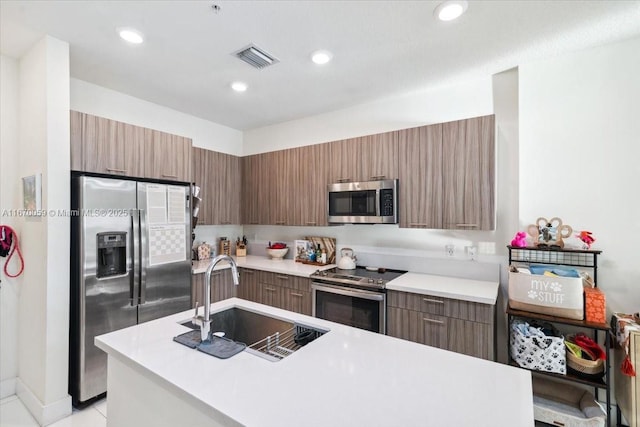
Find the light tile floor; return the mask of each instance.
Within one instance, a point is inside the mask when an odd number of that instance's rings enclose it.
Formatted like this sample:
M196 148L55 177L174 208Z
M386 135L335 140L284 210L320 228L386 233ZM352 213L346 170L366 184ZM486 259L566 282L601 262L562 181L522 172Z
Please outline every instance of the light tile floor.
M103 399L82 410L78 410L74 409L71 415L50 425L50 427L106 427L106 399ZM38 424L28 411L21 401L14 395L0 400L0 426L5 427L38 427Z

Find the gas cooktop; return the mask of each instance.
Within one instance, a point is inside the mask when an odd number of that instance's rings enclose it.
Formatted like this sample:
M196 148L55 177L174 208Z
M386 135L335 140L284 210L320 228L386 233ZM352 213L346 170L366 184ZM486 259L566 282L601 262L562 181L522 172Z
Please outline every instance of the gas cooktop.
M343 270L335 268L323 271L317 271L311 275L314 280L332 284L340 284L348 286L353 286L366 288L385 289L388 282L407 272L405 271L381 268L364 267L358 266L354 269L350 270Z

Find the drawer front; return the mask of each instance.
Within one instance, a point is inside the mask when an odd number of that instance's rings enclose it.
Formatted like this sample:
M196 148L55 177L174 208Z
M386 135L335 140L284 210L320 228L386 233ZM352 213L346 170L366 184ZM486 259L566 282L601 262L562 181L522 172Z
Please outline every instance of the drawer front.
M488 324L480 323L467 320L448 318L447 341L447 349L455 352L489 360L494 360L494 342L493 327Z
M394 291L388 291L387 296L387 302L389 306L401 308L419 312L422 312L441 316L445 314L448 303L448 299L434 296Z
M417 326L417 342L434 347L444 349L448 349L448 341L449 319L445 317L427 313L411 312L416 314L411 317L415 318L415 323Z
M274 285L282 287L291 288L296 288L296 276L294 276L272 272L260 271L259 274L259 279L261 283L266 284Z
M408 309L425 313L491 324L494 322L494 316L495 306L491 305L434 296L426 294L418 294L394 291L388 291L388 306Z

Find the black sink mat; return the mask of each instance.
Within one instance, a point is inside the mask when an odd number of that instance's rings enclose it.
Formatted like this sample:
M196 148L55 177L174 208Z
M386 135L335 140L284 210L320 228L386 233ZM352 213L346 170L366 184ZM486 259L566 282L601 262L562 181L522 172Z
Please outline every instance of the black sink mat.
M246 348L246 344L237 342L223 337L212 336L210 340L206 340L202 342L197 346L197 350L221 359L226 359L242 351Z
M200 330L191 330L191 331L184 333L173 338L173 340L190 348L196 348L201 342L201 334Z

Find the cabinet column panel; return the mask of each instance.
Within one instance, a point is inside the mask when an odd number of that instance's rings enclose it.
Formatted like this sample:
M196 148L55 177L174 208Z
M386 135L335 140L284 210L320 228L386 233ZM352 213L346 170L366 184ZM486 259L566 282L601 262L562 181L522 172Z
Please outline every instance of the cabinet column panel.
M428 228L437 229L442 228L442 173L442 125L437 124L398 131L399 145L399 171L400 228Z

